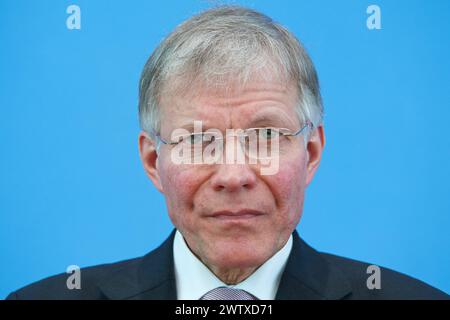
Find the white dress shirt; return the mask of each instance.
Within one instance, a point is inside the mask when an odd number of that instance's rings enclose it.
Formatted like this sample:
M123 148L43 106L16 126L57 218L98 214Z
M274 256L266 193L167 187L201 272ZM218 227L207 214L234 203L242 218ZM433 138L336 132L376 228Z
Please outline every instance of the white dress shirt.
M177 296L178 300L199 300L203 295L211 290L222 286L244 290L261 300L271 300L275 299L280 280L292 248L292 234L283 248L262 265L252 274L245 280L235 285L228 285L224 283L211 272L191 251L187 245L181 233L177 230L175 236L173 247Z

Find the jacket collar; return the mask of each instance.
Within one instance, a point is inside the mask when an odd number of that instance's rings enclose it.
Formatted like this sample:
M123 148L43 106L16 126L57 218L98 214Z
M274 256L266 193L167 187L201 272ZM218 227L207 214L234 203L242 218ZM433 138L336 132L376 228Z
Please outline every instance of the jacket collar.
M335 300L343 298L351 293L351 288L350 283L342 271L338 268L330 263L318 252L301 239L296 231L293 232L293 245L291 253L282 276L276 297L277 300L302 300L306 299Z
M341 299L351 292L350 284L341 270L331 264L315 250L305 243L298 235L297 231L293 232L293 247L280 282L276 298L278 300L325 299ZM168 238L156 249L139 260L134 268L126 267L115 272L104 280L100 285L100 289L107 298L116 300L127 299L173 300L177 298L175 281L173 255L173 242L175 234L175 229Z
M125 268L117 271L99 285L102 292L108 299L121 300L125 299L142 300L174 300L177 298L175 281L173 255L173 242L176 230L174 229L168 238L157 248L140 259L135 268Z

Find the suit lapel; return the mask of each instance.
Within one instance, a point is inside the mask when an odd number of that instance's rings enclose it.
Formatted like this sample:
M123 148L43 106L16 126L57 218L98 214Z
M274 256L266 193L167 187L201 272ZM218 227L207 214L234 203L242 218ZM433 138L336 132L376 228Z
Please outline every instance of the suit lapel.
M173 243L175 231L174 229L170 236L158 248L144 256L134 267L118 271L100 284L100 288L104 295L109 299L120 300L127 299L140 300L144 299L149 300L173 300L177 299L174 271L173 252Z
M316 251L304 242L298 235L297 231L293 232L293 247L283 274L281 279L276 298L278 300L329 299L340 299L351 293L351 286L342 271L332 265Z

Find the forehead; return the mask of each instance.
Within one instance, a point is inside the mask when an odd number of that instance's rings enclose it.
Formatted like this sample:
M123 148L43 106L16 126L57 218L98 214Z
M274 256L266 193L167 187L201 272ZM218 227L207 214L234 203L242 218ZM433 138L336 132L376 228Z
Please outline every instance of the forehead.
M260 125L287 126L298 126L295 107L298 102L297 93L295 86L265 81L266 82L253 82L241 90L202 90L198 88L182 94L166 94L161 101L161 131L172 130L176 128L186 128L193 125L193 120L201 120L205 127L224 128L241 128Z

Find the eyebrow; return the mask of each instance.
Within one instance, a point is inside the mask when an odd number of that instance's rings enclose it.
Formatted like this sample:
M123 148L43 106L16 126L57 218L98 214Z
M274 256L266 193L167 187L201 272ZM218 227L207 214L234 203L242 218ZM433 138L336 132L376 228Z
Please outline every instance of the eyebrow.
M188 123L182 125L177 128L179 128L184 129L192 133L194 132L194 121L201 121L199 120L193 120ZM202 129L202 133L203 132L209 129L214 128L209 125L205 124L202 120L202 126L201 124Z
M251 119L245 127L250 128L261 126L271 126L275 127L279 126L284 127L288 126L291 123L286 121L288 119L282 119L285 118L274 114L261 114L252 119ZM192 120L180 126L177 128L181 128L191 132L192 134L194 131L194 121L201 121L199 120ZM202 120L202 133L212 128L217 128L207 124Z
M285 126L289 124L280 117L275 115L262 114L264 115L261 115L257 116L249 122L249 125L253 127L255 126L262 125L270 125L274 126L279 125L283 125Z

